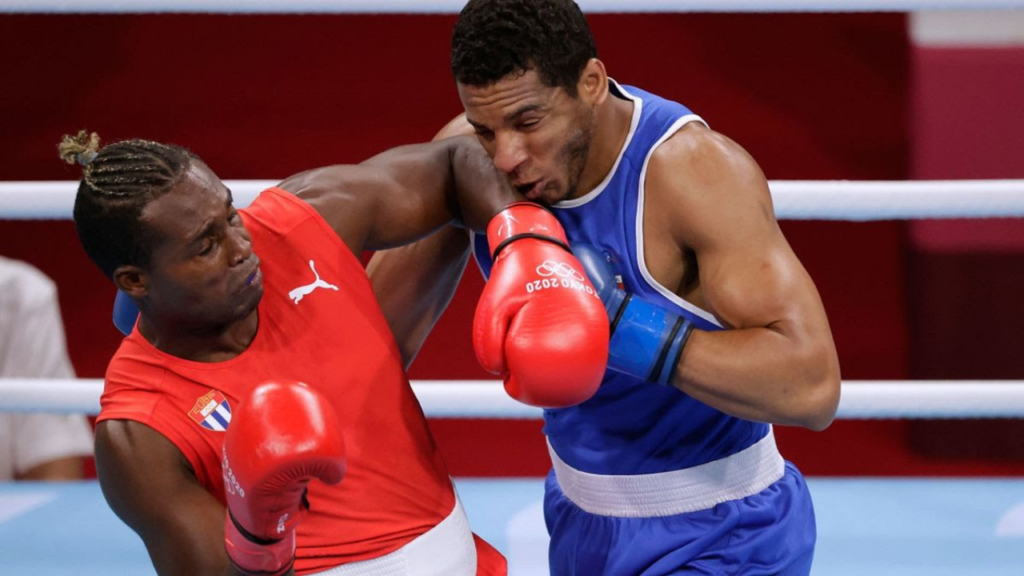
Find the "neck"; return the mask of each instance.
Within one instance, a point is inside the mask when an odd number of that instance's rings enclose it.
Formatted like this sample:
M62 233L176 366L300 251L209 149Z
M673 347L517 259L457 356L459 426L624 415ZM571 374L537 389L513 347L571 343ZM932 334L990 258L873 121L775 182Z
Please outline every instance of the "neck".
M573 198L584 196L603 182L614 165L625 143L631 124L634 105L632 101L623 99L609 93L607 98L597 109L593 136L586 164L580 178L576 193Z
M258 326L258 310L254 310L243 319L224 325L192 325L159 317L143 315L139 323L140 334L156 348L167 354L190 361L211 363L229 360L239 355L249 347L256 335Z

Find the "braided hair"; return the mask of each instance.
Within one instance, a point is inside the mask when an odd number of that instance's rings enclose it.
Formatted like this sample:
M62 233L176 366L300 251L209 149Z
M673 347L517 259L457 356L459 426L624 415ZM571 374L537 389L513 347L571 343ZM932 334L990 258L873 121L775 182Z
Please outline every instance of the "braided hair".
M65 135L58 147L61 158L70 164L80 164L83 170L76 197L73 215L78 236L88 256L109 278L122 265L148 266L155 238L139 220L148 203L166 192L183 179L193 160L200 160L195 154L179 146L138 139L117 142L101 148L99 135L82 130L73 136Z

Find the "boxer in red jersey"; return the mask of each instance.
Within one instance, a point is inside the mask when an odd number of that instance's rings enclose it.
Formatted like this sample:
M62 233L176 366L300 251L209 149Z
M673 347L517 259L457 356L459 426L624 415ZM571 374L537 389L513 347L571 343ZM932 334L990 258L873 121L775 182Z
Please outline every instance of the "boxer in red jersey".
M523 219L523 205L506 206L515 199L474 139L461 138L391 150L356 166L333 166L299 174L264 192L245 210L234 210L230 191L198 157L176 146L133 139L98 149L98 138L82 133L61 143L62 157L85 166L75 205L75 225L89 257L139 306L142 316L109 365L97 429L97 469L104 494L114 511L142 537L159 574L502 574L505 559L472 534L403 369L403 359L357 257L365 249L381 249L413 241L457 218L475 230L515 209ZM600 301L582 293L575 306L584 320L565 326L545 327L543 313L511 322L539 335L555 331L584 351L607 349L607 324ZM510 285L551 256L549 241L531 236L508 244ZM563 398L594 386L585 377L552 384L510 370L524 398ZM272 401L247 400L260 381L302 381L316 393L300 399L302 387L277 392ZM326 473L308 471L312 463L294 452L308 446L337 460ZM329 413L337 417L341 431L327 434L314 421ZM537 349L539 363L562 352L526 342ZM231 434L231 470L223 469L225 436ZM268 456L260 447L284 443L289 449ZM232 428L232 412L244 412L245 426ZM250 478L261 475L271 483L254 487ZM404 343L407 357L419 345ZM546 245L530 260L537 243Z

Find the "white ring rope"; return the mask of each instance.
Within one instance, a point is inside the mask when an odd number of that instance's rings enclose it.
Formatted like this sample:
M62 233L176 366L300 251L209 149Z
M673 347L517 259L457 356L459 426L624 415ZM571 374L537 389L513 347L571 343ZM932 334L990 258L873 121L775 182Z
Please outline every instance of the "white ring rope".
M770 182L776 213L779 219L859 221L938 218L977 218L1024 217L1024 180L890 181L789 181L778 180ZM30 182L0 182L0 219L70 219L78 183L71 181L34 181ZM280 182L275 180L230 180L224 182L233 192L236 206L246 206L262 190Z
M467 0L0 0L0 12L25 13L268 13L417 13L458 14ZM699 12L861 12L867 11L896 12L927 10L983 10L1024 8L1022 0L577 0L586 13Z
M1024 381L844 381L837 418L844 419L1024 418ZM518 403L507 396L499 381L464 381L413 381L413 388L427 416L433 418L476 419L540 419L542 410ZM0 411L39 411L98 414L103 381L98 379L0 379Z

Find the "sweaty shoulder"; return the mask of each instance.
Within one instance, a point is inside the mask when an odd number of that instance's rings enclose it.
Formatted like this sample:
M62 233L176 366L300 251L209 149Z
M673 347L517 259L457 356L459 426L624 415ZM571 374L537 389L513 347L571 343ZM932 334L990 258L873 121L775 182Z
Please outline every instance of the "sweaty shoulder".
M278 187L289 192L315 206L325 195L340 196L349 203L358 202L359 195L370 191L381 184L382 176L377 172L359 165L334 165L302 172L284 180ZM331 200L338 201L338 197Z
M334 231L314 207L299 197L279 187L273 187L261 193L253 203L240 211L247 230L255 242L262 243L279 240L305 225L311 225L316 228L320 228L331 237L337 237Z
M691 188L699 189L702 184L717 183L724 178L731 181L748 179L752 180L763 179L763 175L751 156L733 140L697 122L691 122L682 128L658 147L652 155L648 171L648 181L654 178L657 183L691 184ZM685 181L678 179L681 175L686 177Z
M739 145L729 138L696 122L687 125L667 140L652 154L646 177L647 199L658 209L647 213L664 220L665 225L686 245L699 244L703 233L716 233L715 216L736 206L759 206L758 212L763 216L771 215L771 200L765 177L754 159Z
M378 171L359 165L338 165L318 168L297 174L280 183L279 188L293 194L304 201L326 221L328 225L354 254L360 255L370 229L371 215L376 207L376 192L383 186L384 178Z
M282 182L279 187L301 199L320 215L327 224L356 255L360 254L369 229L368 216L373 211L374 192L382 186L383 177L379 172L359 165L336 165L312 170L295 175Z

